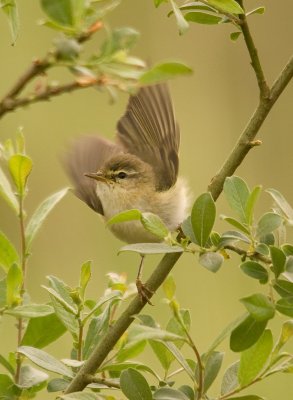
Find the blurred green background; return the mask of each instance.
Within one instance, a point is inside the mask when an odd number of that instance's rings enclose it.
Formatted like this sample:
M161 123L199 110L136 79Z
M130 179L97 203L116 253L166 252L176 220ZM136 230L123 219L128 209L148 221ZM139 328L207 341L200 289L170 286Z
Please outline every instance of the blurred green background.
M214 26L192 25L188 33L180 38L173 18L167 18L168 7L164 6L156 10L151 0L125 0L108 18L112 27L132 26L142 33L134 53L151 63L162 60L175 59L185 62L195 70L193 76L172 81L170 85L177 116L181 129L181 174L188 180L193 198L206 190L207 185L226 158L257 104L258 90L246 49L241 38L235 43L228 38L233 29L229 26ZM29 215L47 195L69 184L60 164L60 156L72 138L84 134L98 133L112 139L117 121L124 111L127 100L126 94L121 94L117 103L111 106L106 94L93 89L86 89L17 111L6 116L1 122L1 140L15 136L18 126L23 126L27 144L27 151L34 161L34 169L30 179L30 191L25 204ZM80 265L86 260L93 259L93 277L88 294L95 299L101 295L107 282L106 272L127 272L130 281L135 279L139 258L134 254L116 254L122 244L110 234L96 214L70 194L53 211L35 242L32 255L29 262L28 289L35 302L47 301L48 297L41 285L46 283L46 275L55 275L72 285L77 285ZM238 260L232 257L216 275L201 268L193 256L185 254L172 272L177 284L177 296L181 306L190 309L193 320L191 333L202 353L221 329L244 310L238 299L264 289L241 273L237 266ZM282 192L289 201L293 203L292 171L293 121L292 114L293 88L291 83L276 104L262 128L259 137L264 144L252 150L237 172L251 186L262 183L264 188L273 187ZM37 1L27 0L20 3L21 32L15 46L10 45L10 37L5 17L0 13L0 26L1 44L0 48L1 68L0 93L4 95L33 58L44 56L56 34L47 28L38 26L37 21L44 16ZM250 18L250 24L268 80L271 84L292 52L293 26L292 22L293 6L291 0L276 1L272 0L262 1L246 0L246 7L250 9L262 5L267 6L264 16L255 15ZM293 381L290 375L276 375L246 392L263 395L272 400L293 400ZM18 224L10 210L1 200L0 205L1 228L15 243L19 244ZM5 354L16 347L16 337L12 318L0 327L0 353ZM168 318L168 307L160 301L160 290L154 298L155 307L145 309L145 313L151 313L163 326ZM65 336L48 349L61 358L69 358L70 344L69 336ZM154 256L148 258L144 273L146 278L160 259ZM271 206L269 195L263 193L258 213ZM57 69L52 73L52 79L62 80L71 79L69 75ZM218 200L218 213L230 213L222 197ZM160 367L149 349L142 359ZM98 33L87 47L96 50L100 41ZM238 356L228 351L225 366L235 360ZM278 325L284 318L280 317L271 325L276 337ZM229 228L218 219L217 229ZM180 383L188 383L186 376L180 376ZM55 398L44 394L43 399ZM221 347L228 350L228 342Z

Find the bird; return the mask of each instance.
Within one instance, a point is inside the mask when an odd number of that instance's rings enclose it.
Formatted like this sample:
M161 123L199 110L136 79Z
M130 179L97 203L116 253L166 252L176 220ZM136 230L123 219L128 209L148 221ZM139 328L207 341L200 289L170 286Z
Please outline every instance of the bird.
M158 215L170 231L175 231L187 216L188 202L188 187L184 179L178 177L180 133L179 126L175 118L174 110L168 86L164 83L159 83L140 88L136 94L130 96L124 115L118 121L115 141L111 141L99 136L84 136L73 143L66 155L64 165L67 173L73 185L73 193L84 202L107 222L115 215L126 210L137 209L143 212L150 212ZM162 240L145 229L139 220L115 223L109 227L112 233L122 241L130 244L158 242ZM141 282L140 277L142 266L141 262L136 282L140 295L148 301L148 294Z

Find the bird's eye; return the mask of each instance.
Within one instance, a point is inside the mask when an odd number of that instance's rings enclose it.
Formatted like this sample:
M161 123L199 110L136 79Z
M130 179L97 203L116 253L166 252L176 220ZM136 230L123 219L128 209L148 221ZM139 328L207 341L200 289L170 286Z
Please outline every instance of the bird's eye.
M125 179L127 176L128 175L124 172L122 171L118 173L117 177L120 179Z

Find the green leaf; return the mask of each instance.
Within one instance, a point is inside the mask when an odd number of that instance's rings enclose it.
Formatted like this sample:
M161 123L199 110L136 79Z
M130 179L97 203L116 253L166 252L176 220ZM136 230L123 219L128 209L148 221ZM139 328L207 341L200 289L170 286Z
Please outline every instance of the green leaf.
M80 287L80 295L83 300L84 298L85 291L91 277L91 261L88 261L84 263L81 268L80 279L79 285Z
M151 400L153 399L151 390L146 380L143 375L134 369L130 368L127 370L125 370L121 373L120 380L121 389L125 396L130 400Z
M47 391L50 393L60 391L65 391L69 384L69 382L63 379L59 378L55 378L50 381L47 386Z
M154 0L154 3L156 8L160 6L162 3L167 2L169 1L167 0Z
M264 398L262 397L257 396L259 395L246 395L248 396L233 397L229 397L229 400L264 400Z
M242 222L247 222L247 218L246 211L247 204L250 194L248 187L245 181L237 176L227 177L224 184L224 192L228 202L230 206L239 216Z
M142 74L139 80L141 84L148 85L153 84L183 75L189 75L193 72L191 68L186 65L182 63L176 62L167 62L161 63L156 65L149 70Z
M163 330L159 328L155 328L144 325L135 325L134 327L133 325L131 340L125 347L126 348L132 346L134 343L146 340L174 341L177 340L186 341L185 337L181 336L165 330Z
M10 183L7 178L5 174L3 172L1 168L0 169L0 195L14 211L17 215L19 212L19 206L18 201L15 194L12 189Z
M77 308L70 295L70 289L62 281L57 278L53 276L49 276L50 288L46 288L51 294L51 300L57 316L67 329L74 335L78 334L78 325L77 320L75 315L73 315L77 313Z
M28 346L22 346L17 349L19 353L24 355L34 363L39 366L49 371L54 372L61 375L65 375L67 377L72 378L73 374L71 370L58 360L49 354L42 350L38 349Z
M240 36L242 33L241 31L234 31L236 32L233 32L230 34L230 38L232 41L236 41Z
M292 317L293 317L293 297L285 297L287 298L283 298L277 301L276 305L276 309L281 313L287 316Z
M119 250L119 254L122 252L128 251L138 253L143 255L150 254L156 254L175 253L182 252L185 250L181 247L177 246L171 246L165 243L136 243L134 244L126 245Z
M169 0L173 11L176 19L177 25L179 30L179 34L182 35L189 29L189 25L185 19L184 18L183 14L182 14L180 9L177 4L174 0Z
M43 223L49 214L56 205L65 195L68 192L69 188L65 188L58 192L45 199L37 209L31 218L27 226L25 231L26 241L26 251L28 252L35 237Z
M1 355L0 356L0 363L3 367L7 369L8 373L9 371L12 376L16 375L15 374L15 370L14 368L9 361L5 359L6 358Z
M281 297L293 297L293 283L283 280L279 279L275 281L273 285L274 289L278 292Z
M283 219L281 216L275 213L270 212L265 214L259 219L259 220L257 224L256 235L257 237L261 237L266 235L272 232L281 226Z
M18 265L14 264L9 268L6 279L6 283L7 303L10 306L14 306L18 305L21 301L21 296L20 294L23 281L23 276L21 268Z
M285 267L286 257L283 251L277 247L273 246L270 246L270 252L273 265L273 271L277 279L281 273L285 271Z
M264 284L267 283L268 279L268 273L266 269L260 264L256 262L252 261L246 261L240 265L241 270L247 275L255 279L258 279L260 283Z
M176 283L172 275L168 275L164 282L163 283L162 287L166 297L168 300L172 300L174 298L176 290Z
M137 209L130 209L132 210L127 210L119 213L115 215L107 221L107 226L113 225L114 224L123 222L136 220L140 220L142 212Z
M220 253L212 252L205 252L199 256L199 263L204 267L210 271L215 273L216 272L219 270L224 260L224 258Z
M203 247L205 246L212 230L215 221L216 211L216 207L213 199L210 193L204 193L197 198L193 206L191 214L191 220L194 233L196 239L200 246Z
M191 220L191 216L188 216L183 222L181 225L182 230L185 236L190 239L192 243L198 244L193 231Z
M75 27L81 24L87 6L87 2L84 0L41 0L41 5L43 10L50 19L59 24L71 27Z
M46 316L34 318L29 320L28 324L21 342L21 346L30 346L38 348L42 348L57 340L61 336L66 332L66 328L57 317L54 313Z
M186 21L189 21L201 24L205 24L210 25L219 24L222 20L224 18L217 16L202 12L190 12L184 15Z
M119 290L115 290L115 291L108 292L98 300L90 311L83 319L83 323L84 323L98 310L105 304L109 302L110 302L110 305L119 300L121 300L121 293Z
M27 180L31 172L32 168L32 160L28 157L26 155L20 154L16 154L12 156L11 156L8 162L8 165L11 176L17 189L19 195L22 197L25 193Z
M252 10L247 13L246 12L246 16L249 16L255 14L264 14L265 10L265 7L258 7Z
M19 31L19 20L18 9L17 4L15 0L8 0L10 1L1 0L0 3L0 7L5 14L6 14L11 32L12 38L12 44L14 45L16 41Z
M248 228L243 224L237 220L231 217L227 217L223 215L221 215L221 219L222 219L243 232L248 235L250 235L250 232Z
M168 387L164 387L156 390L153 395L153 400L189 400L189 398L181 391Z
M20 372L19 382L16 384L23 389L27 389L32 388L36 386L45 386L46 383L49 378L49 375L29 365L22 365Z
M270 194L274 200L275 202L283 212L288 219L293 220L293 209L291 206L280 192L274 189L267 189L266 192Z
M154 214L149 212L142 213L141 220L141 221L145 229L161 239L163 239L167 237L170 233L168 229L163 222L158 216Z
M117 363L117 362L104 365L103 366L99 371L121 372L122 371L126 369L133 368L133 369L145 371L150 373L155 377L160 380L159 376L148 366L140 362L136 361L124 361L126 362Z
M15 400L20 398L21 393L21 389L16 386L10 376L4 374L0 374L0 398L4 400Z
M194 371L193 371L184 357L178 348L174 343L170 342L161 342L172 354L178 362L183 368L192 380L193 381L195 381L196 380Z
M149 343L152 349L160 363L166 372L167 371L168 371L171 365L175 358L174 357L170 351L168 350L164 344L158 341L154 341L150 340Z
M86 360L89 357L95 347L100 341L102 336L108 328L109 324L111 308L109 305L98 317L91 318L84 344L83 351L83 356Z
M274 305L268 298L268 297L262 294L258 293L241 299L240 300L244 305L249 313L255 320L260 321L265 321L270 319L274 317L275 311Z
M208 3L212 6L218 9L228 13L235 14L243 14L244 12L240 5L234 0L207 0Z
M204 378L203 392L206 393L216 378L220 370L223 361L224 353L218 352L214 352L210 353L206 362L205 361Z
M230 347L232 351L237 352L241 352L247 349L253 345L259 339L266 327L267 321L257 321L249 315L232 331L230 339Z
M255 205L260 195L262 188L261 184L257 186L255 186L249 195L249 196L247 200L245 212L246 214L246 218L248 225L251 225L253 221L253 216Z
M117 355L116 358L118 362L123 362L131 359L136 357L143 352L147 343L146 341L139 341L139 342L132 344L130 347L128 346L127 345L120 350Z
M287 256L293 255L293 245L287 244L283 244L281 247L283 251L286 255Z
M6 278L4 278L0 280L0 308L5 308L7 304L7 297L6 282Z
M13 264L19 264L19 257L15 248L13 245L5 235L0 231L0 265L6 273L12 265Z
M11 315L16 317L29 318L35 318L45 316L54 313L54 309L50 305L34 304L24 304L26 305L21 305L16 307L12 309L5 310L5 314Z
M239 382L241 387L244 387L251 383L259 374L265 366L271 354L273 347L273 339L272 334L270 330L265 330L262 335L256 343L251 347L247 350L242 353L241 356L239 368L238 375Z
M239 360L229 366L225 372L223 376L222 382L221 385L221 395L224 395L231 392L236 389L239 385L238 376L239 364Z
M236 231L228 231L224 233L223 233L218 244L218 248L222 248L232 243L232 244L236 241L241 241L245 243L250 244L251 242L249 238L247 236L240 232Z

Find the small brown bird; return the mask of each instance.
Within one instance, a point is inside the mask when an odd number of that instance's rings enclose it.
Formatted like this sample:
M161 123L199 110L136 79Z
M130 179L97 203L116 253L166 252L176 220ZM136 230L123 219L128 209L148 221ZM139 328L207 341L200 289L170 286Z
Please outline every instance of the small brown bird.
M181 178L177 179L179 163L178 153L180 138L179 128L175 120L173 108L167 84L158 84L141 88L136 95L130 97L126 112L118 122L116 142L114 143L97 136L85 137L77 141L67 155L67 159L65 164L66 170L74 186L74 193L90 207L102 216L106 222L116 214L129 209L138 209L143 212L151 212L158 215L169 229L174 232L186 217L186 210L188 205L187 186ZM111 225L110 230L120 239L128 243L151 242L160 241L157 237L145 230L140 221L129 221Z

